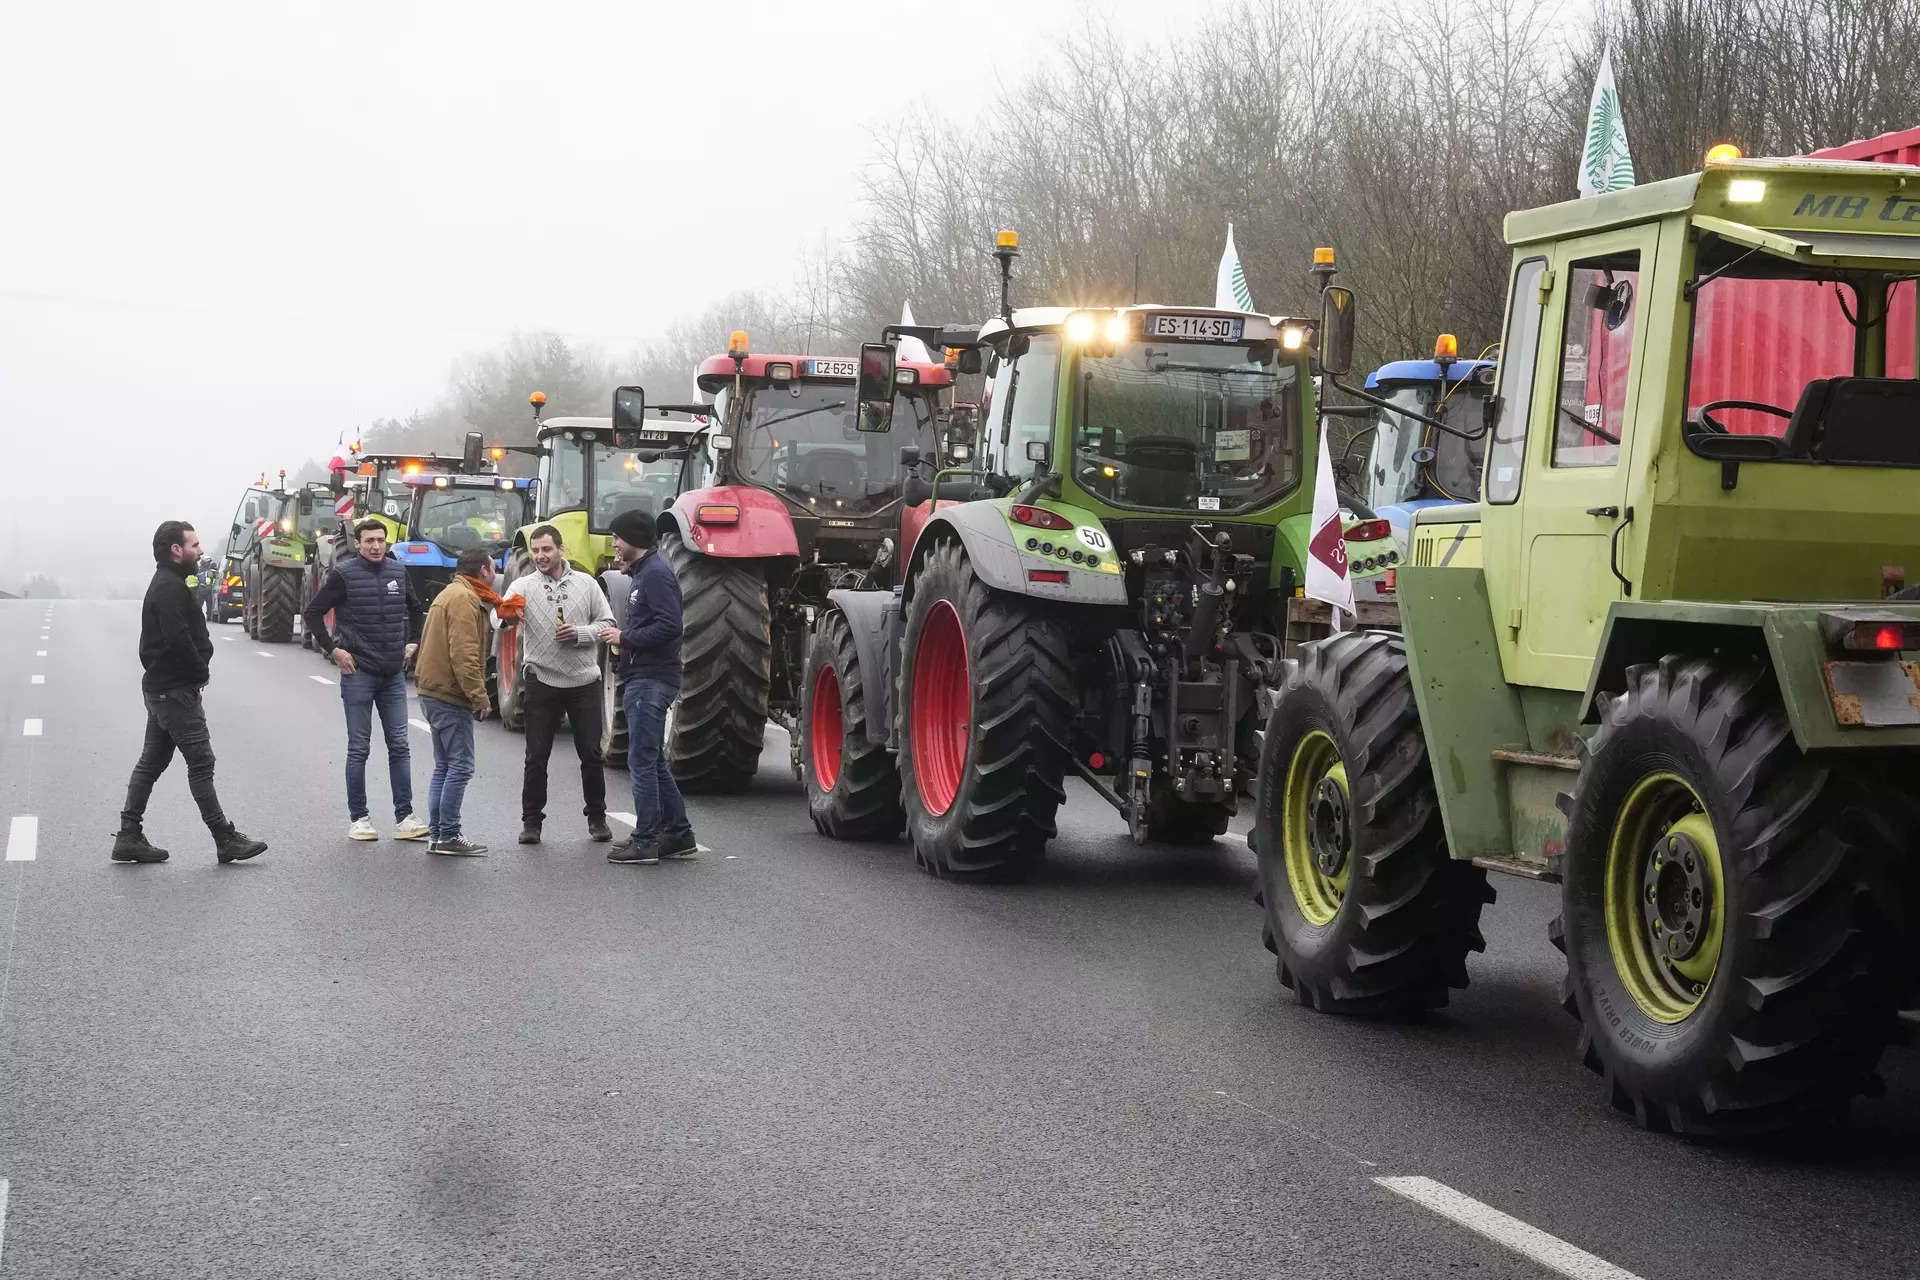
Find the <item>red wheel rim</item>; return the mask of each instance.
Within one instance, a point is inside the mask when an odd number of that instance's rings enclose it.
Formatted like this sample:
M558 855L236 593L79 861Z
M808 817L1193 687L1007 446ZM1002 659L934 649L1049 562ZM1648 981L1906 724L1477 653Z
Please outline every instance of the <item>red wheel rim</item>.
M966 759L970 737L971 681L963 627L951 602L937 601L927 616L915 654L911 736L915 776L922 804L928 813L942 816L955 801Z
M831 791L835 786L840 769L842 752L843 724L840 689L835 670L830 664L819 669L815 680L809 726L812 766L816 782L822 791Z

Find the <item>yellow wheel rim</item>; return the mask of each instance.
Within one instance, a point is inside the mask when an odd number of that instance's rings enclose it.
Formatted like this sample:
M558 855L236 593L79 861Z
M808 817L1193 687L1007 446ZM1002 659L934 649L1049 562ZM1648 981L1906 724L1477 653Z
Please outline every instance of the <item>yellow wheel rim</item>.
M1711 986L1720 958L1724 933L1724 873L1713 824L1693 787L1675 774L1659 773L1642 778L1625 797L1612 829L1605 872L1605 919L1612 962L1629 995L1648 1018L1669 1025L1682 1022L1696 1010Z
M1284 862L1293 897L1309 923L1322 927L1332 921L1343 902L1351 874L1351 800L1346 768L1332 737L1316 729L1306 734L1296 746L1288 769L1284 798Z

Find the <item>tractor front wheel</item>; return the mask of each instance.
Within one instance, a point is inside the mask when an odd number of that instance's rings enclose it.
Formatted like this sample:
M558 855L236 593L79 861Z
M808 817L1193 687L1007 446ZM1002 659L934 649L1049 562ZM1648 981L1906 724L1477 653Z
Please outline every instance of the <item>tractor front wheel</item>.
M900 778L889 749L870 740L866 673L861 670L851 628L844 614L832 608L816 626L807 657L799 722L802 739L800 752L810 815L819 833L844 840L878 840L898 836L906 822L900 799Z
M678 576L684 604L682 645L683 682L668 750L669 764L683 789L700 793L743 791L756 773L764 742L771 683L771 610L766 579L758 563L707 556L688 547L676 532L662 535L658 549Z
M895 698L902 800L918 863L932 874L970 877L1018 874L1037 862L1053 834L1068 761L1076 685L1066 629L1035 600L991 590L976 577L962 548L950 542L933 549L916 575L903 632Z
M1402 640L1396 633L1341 633L1307 647L1289 662L1265 735L1260 765L1255 839L1270 948L1276 952L1279 977L1302 1004L1322 1012L1394 1013L1446 1004L1449 989L1467 986L1466 955L1485 948L1477 925L1482 905L1495 896L1482 870L1449 857Z
M260 607L258 611L257 638L268 643L288 643L292 640L294 620L300 610L301 575L294 570L269 568L263 571Z
M1562 885L1562 912L1550 934L1569 962L1562 1002L1582 1024L1581 1057L1607 1083L1612 1103L1649 1130L1728 1136L1832 1121L1853 1095L1872 1088L1874 1063L1893 1035L1903 983L1903 904L1893 877L1909 841L1901 826L1904 808L1874 787L1873 759L1812 760L1800 753L1772 673L1759 664L1672 655L1626 671L1626 693L1611 701L1589 746L1572 799Z

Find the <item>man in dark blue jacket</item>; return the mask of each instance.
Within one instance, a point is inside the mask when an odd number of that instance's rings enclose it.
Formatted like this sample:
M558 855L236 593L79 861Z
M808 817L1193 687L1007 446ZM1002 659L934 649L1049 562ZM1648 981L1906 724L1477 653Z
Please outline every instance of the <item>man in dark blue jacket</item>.
M625 864L655 864L663 858L686 859L695 857L699 849L678 788L667 763L664 747L665 720L681 684L682 599L676 574L656 551L657 533L651 517L639 511L626 511L612 520L613 547L631 576L623 627L603 626L600 638L619 647L624 709L629 739L629 770L634 798L636 825L628 840L609 853L608 861Z
M374 710L378 710L386 745L395 818L394 839L419 840L429 836L429 827L413 817L405 665L418 646L425 613L401 562L388 558L385 526L368 519L354 528L356 554L340 560L306 607L303 624L321 652L338 666L348 734L345 773L351 840L377 840L380 836L370 820L365 780ZM335 615L332 635L325 620L329 610Z
M164 862L169 852L152 845L143 834L144 815L152 788L178 750L187 763L189 789L214 840L217 859L222 864L251 858L265 851L268 845L238 832L223 813L214 786L215 762L201 694L209 680L212 649L204 615L187 583L198 565L201 547L192 525L170 520L159 525L152 542L156 569L144 598L139 653L145 673L141 684L148 717L142 753L131 775L112 854L115 861L139 863Z

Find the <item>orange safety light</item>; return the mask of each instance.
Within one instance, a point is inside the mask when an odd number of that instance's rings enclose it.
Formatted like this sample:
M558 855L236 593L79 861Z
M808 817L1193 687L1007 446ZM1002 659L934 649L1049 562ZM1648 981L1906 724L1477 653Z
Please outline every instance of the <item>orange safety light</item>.
M735 504L699 504L696 509L696 520L701 523L714 524L737 524L739 519L739 507Z
M536 407L544 406L547 402L546 394L536 391L529 395L528 400L529 404Z
M421 471L421 465L416 462L411 462L405 465L404 473L408 476L418 475Z
M729 337L727 356L737 360L745 358L749 352L749 337L747 331L742 329L732 331Z
M996 248L1017 249L1019 244L1018 232L1010 228L998 232L996 236Z
M361 463L356 472L357 475L371 477L377 475L377 468L373 462L369 461Z
M1742 158L1742 153L1739 147L1730 143L1721 143L1710 147L1705 156L1705 162L1709 165L1721 164L1736 161Z
M1437 338L1434 349L1434 356L1436 360L1458 358L1458 343L1456 335L1449 333L1440 333Z
M1333 265L1335 261L1335 250L1331 247L1316 247L1313 252L1312 262L1316 265Z
M505 448L496 446L489 450L490 457L496 461L504 459L506 452Z
M944 362L947 367L952 368L957 366L960 354L960 349L950 347L945 349Z

